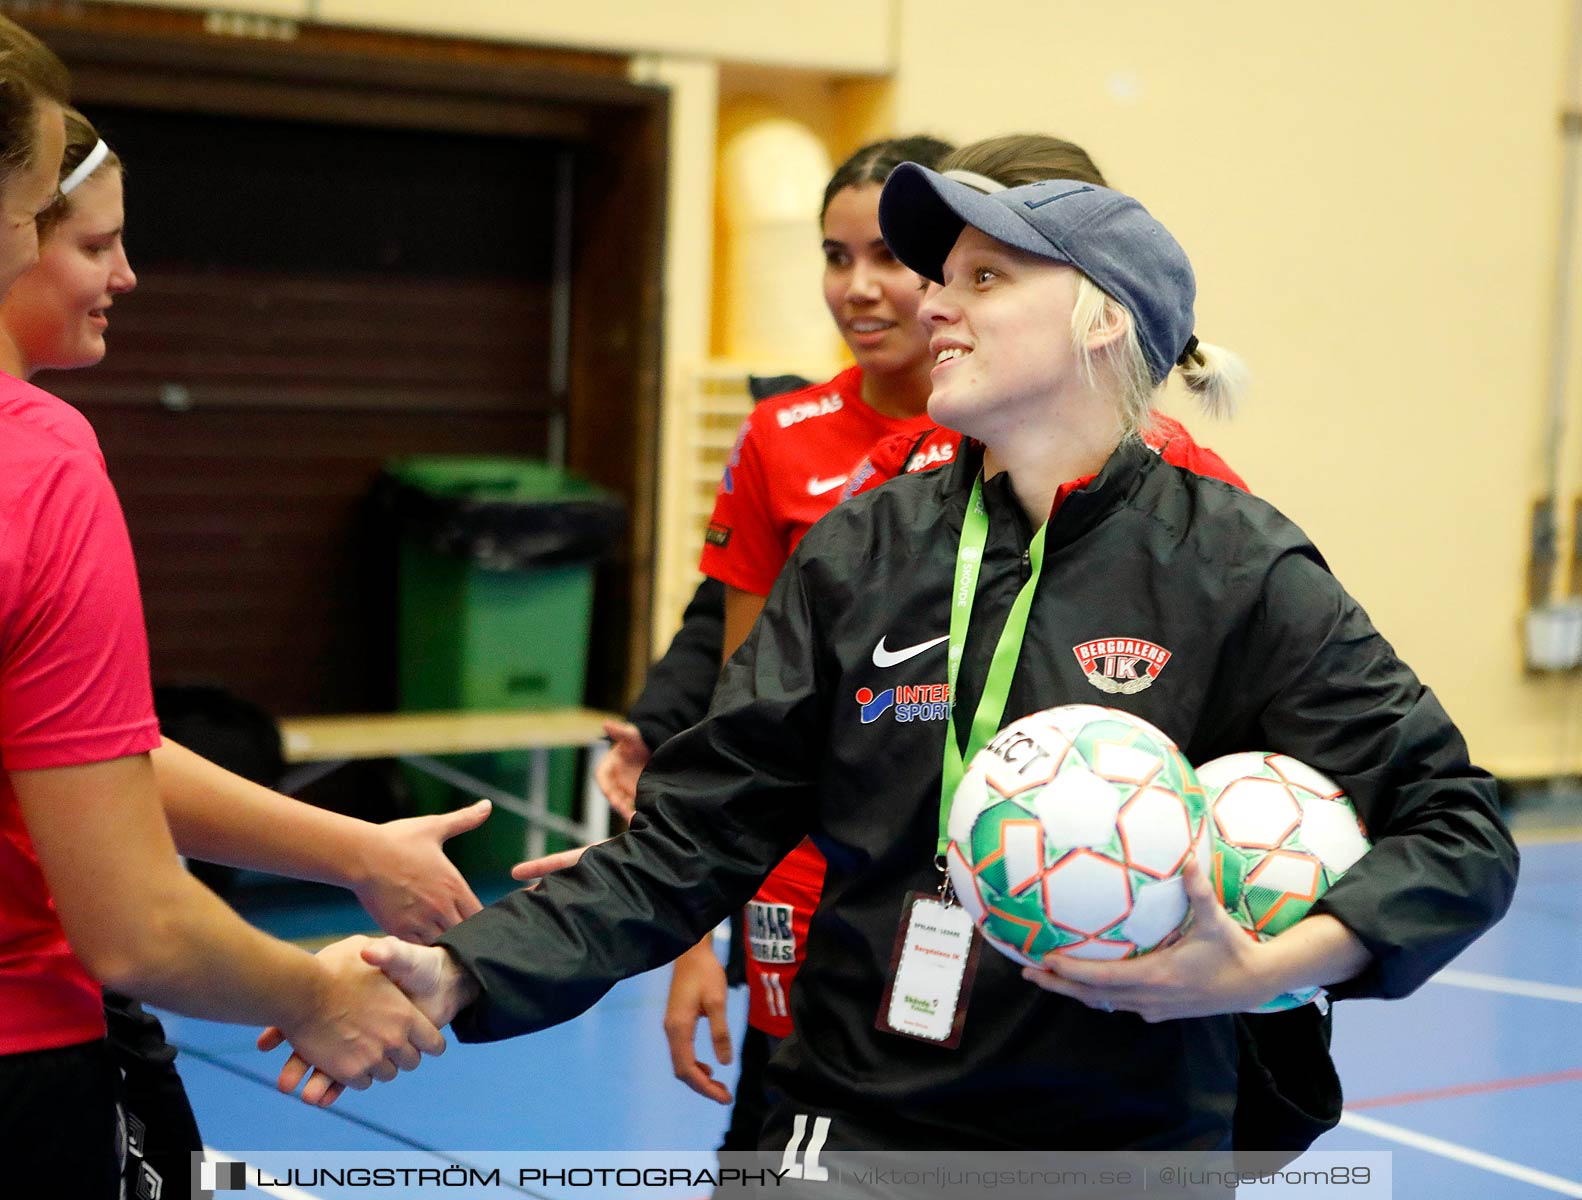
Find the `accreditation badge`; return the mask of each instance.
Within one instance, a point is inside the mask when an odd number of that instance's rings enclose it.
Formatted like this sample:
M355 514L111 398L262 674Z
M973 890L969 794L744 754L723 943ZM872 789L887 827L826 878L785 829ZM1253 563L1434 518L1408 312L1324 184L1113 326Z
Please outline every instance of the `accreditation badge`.
M880 1005L875 1024L878 1029L951 1049L959 1045L982 940L969 914L958 904L946 904L937 893L913 892L906 899L892 958L890 981Z

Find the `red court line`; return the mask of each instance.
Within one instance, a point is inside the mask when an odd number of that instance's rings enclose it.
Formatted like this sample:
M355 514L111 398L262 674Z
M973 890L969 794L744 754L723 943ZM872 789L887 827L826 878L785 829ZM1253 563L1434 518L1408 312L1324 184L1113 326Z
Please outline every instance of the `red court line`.
M1551 1073L1480 1082L1385 1096L1346 1102L1346 1110L1359 1110L1384 1107L1424 1101L1468 1096L1566 1082L1582 1081L1582 1067Z

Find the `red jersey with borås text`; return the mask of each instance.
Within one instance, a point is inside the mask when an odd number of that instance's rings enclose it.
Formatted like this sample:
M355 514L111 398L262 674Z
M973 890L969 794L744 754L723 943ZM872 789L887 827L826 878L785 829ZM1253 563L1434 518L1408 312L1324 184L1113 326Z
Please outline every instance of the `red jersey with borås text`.
M862 371L854 366L828 382L762 401L743 424L719 486L700 564L703 573L747 592L766 597L782 567L805 532L837 503L855 465L882 438L920 435L933 425L925 413L911 418L887 417L868 406L861 398Z
M854 466L877 441L892 436L917 438L932 425L925 413L912 418L885 417L861 399L862 371L854 366L828 382L762 401L743 424L721 481L701 560L703 573L742 590L766 597L789 556L808 529L837 503ZM746 914L750 1025L778 1038L790 1034L789 990L798 966L804 958L808 922L822 890L825 862L810 841L804 841L781 862L749 904Z

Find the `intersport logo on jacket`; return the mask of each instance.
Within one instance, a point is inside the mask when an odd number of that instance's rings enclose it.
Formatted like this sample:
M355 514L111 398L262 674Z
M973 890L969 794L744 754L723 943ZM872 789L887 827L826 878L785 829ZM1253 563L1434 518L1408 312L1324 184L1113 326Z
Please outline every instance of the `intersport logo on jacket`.
M1171 657L1171 652L1151 642L1135 638L1110 637L1091 640L1074 646L1073 651L1088 682L1101 691L1110 694L1130 695L1150 687L1158 677Z
M949 683L901 685L877 691L867 687L860 687L855 694L862 725L872 724L887 712L893 712L893 719L901 723L949 720L951 711L951 691Z

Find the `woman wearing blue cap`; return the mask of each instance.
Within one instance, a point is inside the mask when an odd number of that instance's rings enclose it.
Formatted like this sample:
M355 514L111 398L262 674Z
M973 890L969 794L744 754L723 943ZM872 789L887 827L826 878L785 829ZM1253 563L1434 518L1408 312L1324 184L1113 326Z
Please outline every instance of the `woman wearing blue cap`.
M830 864L793 1007L794 1031L768 1069L779 1096L760 1143L805 1178L820 1157L845 1149L1222 1149L1230 1145L1239 1058L1234 1014L1294 988L1325 985L1334 997L1406 995L1490 925L1509 903L1517 859L1487 775L1469 764L1463 740L1434 697L1395 656L1301 532L1262 500L1159 459L1134 434L1153 393L1176 367L1213 404L1233 394L1234 363L1193 336L1194 273L1180 245L1134 199L1090 183L1050 181L990 192L908 163L891 174L881 198L882 233L900 260L937 284L922 305L935 359L930 415L971 436L955 462L852 499L812 528L781 575L751 637L726 668L709 719L668 743L644 772L635 826L531 893L517 893L452 929L432 950L383 942L365 952L465 1040L489 1040L540 1029L583 1011L619 979L671 959L744 899L785 850L810 835ZM1099 701L1072 648L1115 637L1144 639L1171 652L1168 668L1144 690L1105 698L1168 732L1193 762L1273 745L1333 777L1354 798L1375 846L1294 929L1261 946L1240 935L1201 876L1189 878L1195 923L1175 946L1131 962L1024 969L995 954L940 993L966 1015L930 1041L901 1035L885 1015L898 931L941 881L936 861L946 736L964 751L979 708L1019 715L1063 703ZM874 698L903 684L950 690L951 702L897 721ZM1005 686L988 669L997 655L1016 664ZM957 602L971 606L964 634L951 632ZM329 1081L314 1080L304 1097L333 1099ZM1317 1013L1294 1017L1315 1040Z

